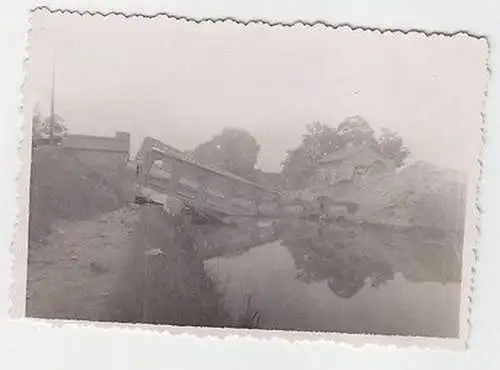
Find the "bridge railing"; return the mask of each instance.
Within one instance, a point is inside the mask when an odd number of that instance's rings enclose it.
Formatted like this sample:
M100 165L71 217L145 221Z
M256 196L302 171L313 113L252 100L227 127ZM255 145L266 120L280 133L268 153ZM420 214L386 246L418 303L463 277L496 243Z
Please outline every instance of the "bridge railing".
M257 216L262 212L266 213L266 204L268 209L277 208L272 192L259 185L229 173L200 164L177 153L172 153L152 146L148 148L143 148L137 170L137 178L138 188L149 188L161 193L173 195L192 203L196 206L212 208L228 214Z

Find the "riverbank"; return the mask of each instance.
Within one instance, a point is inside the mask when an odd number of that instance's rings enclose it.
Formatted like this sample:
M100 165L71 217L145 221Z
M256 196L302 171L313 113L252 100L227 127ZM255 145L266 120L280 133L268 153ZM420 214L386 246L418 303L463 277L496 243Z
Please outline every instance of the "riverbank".
M331 220L345 219L360 223L400 227L411 227L443 230L449 232L463 232L466 206L466 182L463 175L457 171L440 168L425 162L417 162L398 171L374 176L358 177L354 176L350 179L333 184L319 184L299 190L285 192L282 196L281 203L285 215L300 218Z
M29 248L28 261L26 315L30 317L64 319L99 320L105 311L116 286L120 284L120 274L133 247L132 230L140 215L139 208L132 205L109 213L103 214L88 220L74 222L66 220L52 221L52 230L41 243L32 243Z
M107 309L107 317L101 318L107 321L152 323L178 325L195 325L224 326L229 320L221 302L221 298L204 270L203 262L197 255L190 233L190 217L183 215L171 216L158 205L143 205L140 210L140 217L134 226L133 233L134 247L130 252L127 263L120 276L120 283L115 288L113 297Z
M229 315L224 305L224 298L217 290L212 277L205 272L202 242L209 236L213 243L221 242L225 238L249 234L247 226L229 228L220 231L221 226L195 224L190 215L181 214L173 216L157 205L138 205L133 204L89 220L76 222L62 221L56 223L52 233L41 244L32 246L29 256L27 294L27 317L134 323L149 323L179 325L195 325L217 327L254 327L256 315L249 306L239 315ZM263 239L256 238L255 242L260 243Z

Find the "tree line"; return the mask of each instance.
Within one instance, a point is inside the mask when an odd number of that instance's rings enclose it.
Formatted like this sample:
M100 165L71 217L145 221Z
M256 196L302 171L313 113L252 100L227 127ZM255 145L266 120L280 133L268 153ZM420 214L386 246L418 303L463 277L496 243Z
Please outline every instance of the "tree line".
M32 142L34 146L47 143L56 144L60 143L67 134L68 130L63 118L56 114L52 116L42 116L38 109L35 109L32 118Z
M333 153L344 149L348 144L363 145L368 146L393 162L396 167L402 166L409 154L409 150L404 144L402 137L398 134L386 128L382 129L380 137L376 139L375 132L366 120L361 117L357 116L348 118L339 124L336 128L317 122L306 125L306 131L299 146L287 152L287 156L282 164L282 173L285 180L293 187L306 186L308 181L314 174L320 160Z
M261 147L253 135L244 129L231 127L225 128L210 140L197 146L194 151L189 153L194 159L202 163L213 165L247 179L266 185L286 185L295 188L305 187L314 175L320 160L333 153L344 149L349 143L369 146L393 162L397 168L402 166L409 154L409 150L405 145L400 135L386 128L382 129L381 135L377 138L373 129L367 121L361 117L357 116L345 119L336 127L329 126L316 121L305 126L305 132L299 145L288 151L279 174L269 174L255 168ZM67 128L63 119L58 115L43 117L36 109L32 117L33 145L49 143L58 144L67 134Z
M289 186L297 188L306 186L316 171L319 161L323 158L337 151L342 150L350 143L369 146L393 162L397 168L402 166L409 154L409 150L404 144L402 137L398 134L386 128L382 129L381 135L377 138L373 129L366 120L361 117L357 116L344 120L336 128L317 122L305 125L306 131L303 135L300 145L288 151L282 164L281 179ZM201 144L191 153L195 159L203 163L215 165L240 176L258 182L259 171L255 169L260 148L256 139L246 130L238 128L226 128L208 142Z

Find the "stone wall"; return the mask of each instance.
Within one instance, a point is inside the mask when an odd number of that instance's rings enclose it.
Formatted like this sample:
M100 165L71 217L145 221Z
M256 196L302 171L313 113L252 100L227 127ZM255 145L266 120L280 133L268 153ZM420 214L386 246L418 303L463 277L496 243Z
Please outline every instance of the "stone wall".
M113 137L104 137L84 135L68 135L61 144L61 150L72 155L80 162L88 168L99 183L107 186L121 197L124 192L122 178L125 174L127 164L129 159L130 137L129 133L119 132Z

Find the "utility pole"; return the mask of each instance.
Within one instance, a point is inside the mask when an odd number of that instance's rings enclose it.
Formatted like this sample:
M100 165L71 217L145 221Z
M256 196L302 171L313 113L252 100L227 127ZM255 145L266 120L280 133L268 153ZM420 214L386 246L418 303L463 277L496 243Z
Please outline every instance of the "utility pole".
M55 53L54 56L52 66L52 78L51 95L50 116L50 137L49 135L50 144L53 145L54 143L54 137L55 115Z

